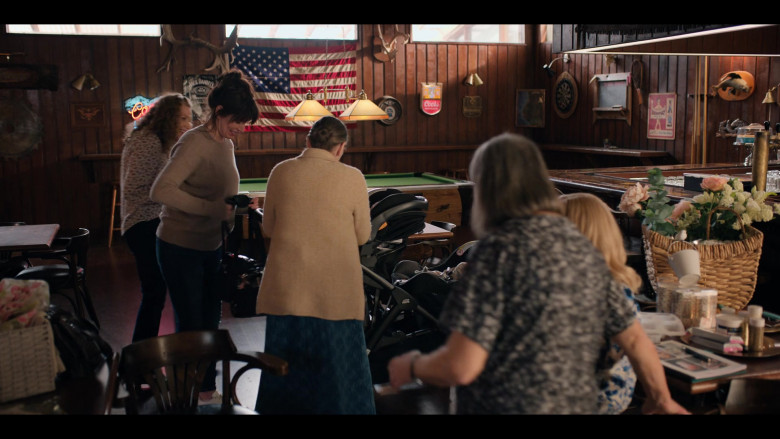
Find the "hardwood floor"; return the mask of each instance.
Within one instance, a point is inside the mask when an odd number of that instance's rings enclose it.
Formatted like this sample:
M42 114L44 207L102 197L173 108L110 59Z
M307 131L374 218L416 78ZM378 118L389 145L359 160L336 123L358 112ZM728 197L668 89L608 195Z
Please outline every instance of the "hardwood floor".
M117 233L110 248L100 241L90 248L88 260L88 284L101 324L100 334L117 352L131 342L132 334L141 294L133 256L123 239ZM384 390L379 386L377 394L377 414L448 414L450 401L448 389L423 388L400 393ZM228 329L238 349L243 350L263 351L265 336L265 317L237 318L232 316L228 307L224 304L220 328ZM248 372L242 380L237 392L242 405L253 408L257 395L260 377L260 372ZM172 308L169 299L164 308L160 331L160 336L174 332L174 320ZM123 409L114 409L112 414L121 414ZM222 384L218 381L218 388Z
M137 311L141 300L140 285L137 275L133 256L123 239L117 233L109 249L103 242L91 247L88 260L88 284L101 324L100 334L117 352L131 342ZM265 335L265 317L235 318L231 315L228 307L223 305L221 328L228 329L238 349L242 350L263 351ZM250 372L242 379L238 394L239 398L243 405L254 407L260 376L259 372ZM172 307L168 298L163 313L159 334L163 335L175 332L173 312Z

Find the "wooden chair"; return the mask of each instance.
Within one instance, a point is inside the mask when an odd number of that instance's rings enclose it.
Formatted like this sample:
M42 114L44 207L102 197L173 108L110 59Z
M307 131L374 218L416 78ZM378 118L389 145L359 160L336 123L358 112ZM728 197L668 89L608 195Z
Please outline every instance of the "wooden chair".
M119 181L114 181L112 184L112 200L110 210L110 216L108 228L108 235L107 246L110 248L112 244L114 234L118 231L121 231L121 224L117 224L117 219L122 219L117 215L118 209L121 209L121 203L118 199L121 187Z
M74 299L67 298L74 305L74 309L81 318L89 318L99 329L100 325L91 297L87 288L86 270L90 233L88 229L80 228L75 230L60 230L55 238L51 249L47 251L25 252L24 256L29 260L54 260L62 263L42 263L23 270L16 275L16 279L41 279L49 283L51 293L64 294L63 290L72 290L74 294Z
M226 329L219 330L188 331L146 339L127 346L122 350L118 370L119 380L126 385L128 393L125 403L126 414L146 414L148 409L157 414L258 414L252 410L242 406L236 395L237 383L247 370L259 369L266 373L283 376L287 374L288 368L287 362L275 356L260 352L238 351ZM220 405L198 405L198 394L207 369L214 362L221 362L222 388L223 399ZM149 399L143 398L140 389L147 384L154 400L153 407L146 403ZM231 361L244 363L232 377L230 370Z

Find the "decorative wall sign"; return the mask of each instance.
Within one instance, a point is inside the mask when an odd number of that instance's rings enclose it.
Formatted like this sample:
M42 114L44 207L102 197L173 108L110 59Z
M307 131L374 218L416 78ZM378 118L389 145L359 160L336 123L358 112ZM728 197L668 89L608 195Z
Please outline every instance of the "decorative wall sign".
M205 118L208 116L209 110L207 99L209 92L213 89L216 84L216 75L184 75L183 80L183 95L191 100L193 113L196 118L202 122L205 122Z
M399 120L402 115L402 106L398 100L390 96L383 96L380 100L377 106L387 113L390 117L387 119L381 119L377 121L380 123L386 125L391 125L395 123Z
M9 158L18 158L30 154L42 140L43 132L43 125L38 115L21 99L12 99L0 98L0 157Z
M675 140L676 93L650 93L648 96L648 123L647 138L652 139Z
M746 71L733 71L725 74L719 79L718 83L712 86L712 89L716 91L718 96L727 101L736 101L746 99L752 95L755 89L755 83L753 75Z
M146 114L154 99L145 97L140 95L137 95L133 97L125 100L123 104L125 110L129 113L133 120L138 120Z
M575 79L567 72L562 72L558 77L553 88L554 100L554 109L560 118L565 119L571 116L575 110L578 102L578 91Z
M545 123L545 89L526 89L524 90L517 90L516 99L516 126L521 127L544 127Z
M56 91L58 87L58 69L56 65L36 65L14 64L5 64L0 66L0 88L37 89L46 89Z
M470 118L477 117L481 116L482 112L482 101L481 96L465 96L463 100L463 115Z
M71 103L71 125L73 128L88 127L96 127L104 125L106 117L105 112L105 108L103 103Z
M440 112L442 107L442 85L441 81L436 83L422 83L421 100L421 110L428 115L434 115Z

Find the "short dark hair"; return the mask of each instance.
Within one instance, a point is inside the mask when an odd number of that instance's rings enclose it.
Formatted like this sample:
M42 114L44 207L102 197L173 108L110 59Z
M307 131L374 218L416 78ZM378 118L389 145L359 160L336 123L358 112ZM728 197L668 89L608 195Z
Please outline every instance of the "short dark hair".
M237 122L253 123L259 118L259 111L256 103L254 99L254 89L251 83L239 69L232 69L223 75L218 79L218 83L211 91L208 96L208 104L211 110L209 122L213 122L217 116L228 117ZM217 113L216 109L219 106L223 106Z
M320 149L331 150L337 145L348 141L348 135L347 128L341 120L331 116L325 116L315 122L311 128L307 136L310 142L311 147Z
M540 210L562 213L561 203L549 177L546 165L538 148L532 140L519 135L506 133L492 138L483 144L476 150L469 167L469 174L475 185L475 198L472 208L472 226L477 237L500 225L511 218L529 216Z

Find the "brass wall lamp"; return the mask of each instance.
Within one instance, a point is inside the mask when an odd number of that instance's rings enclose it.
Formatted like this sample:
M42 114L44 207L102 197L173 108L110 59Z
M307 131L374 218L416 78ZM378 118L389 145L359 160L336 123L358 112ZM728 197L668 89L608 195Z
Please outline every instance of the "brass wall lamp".
M85 87L89 90L94 90L100 86L100 83L94 77L91 73L83 74L71 82L71 86L75 89L80 91Z
M559 57L552 60L549 64L544 64L543 69L547 74L549 78L553 78L554 77L556 73L552 68L553 64L557 61L561 59L563 63L567 63L571 60L570 59L568 54L565 54L561 57Z

